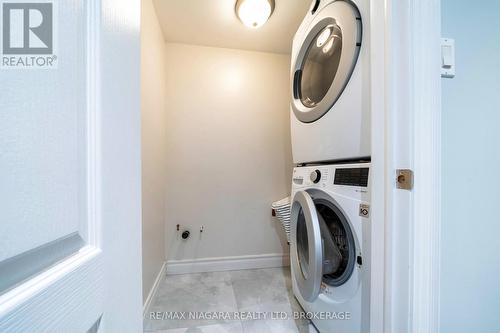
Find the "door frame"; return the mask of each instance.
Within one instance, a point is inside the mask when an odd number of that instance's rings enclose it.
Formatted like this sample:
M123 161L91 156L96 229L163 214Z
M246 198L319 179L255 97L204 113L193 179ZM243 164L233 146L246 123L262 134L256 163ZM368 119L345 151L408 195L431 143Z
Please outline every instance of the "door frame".
M372 233L371 332L399 333L404 332L439 332L439 297L441 190L441 93L440 60L441 14L439 0L370 0L371 8L370 26L371 60L372 152ZM411 169L414 173L413 189L409 191L396 188L396 169ZM379 305L384 304L382 312Z
M104 313L100 332L142 332L143 323L142 280L142 231L141 148L140 63L141 43L140 39L141 25L141 0L99 0L98 31L98 55L99 63L97 78L98 122L98 171L100 180L98 195L98 212L101 223L102 250L104 255L104 290L103 301Z

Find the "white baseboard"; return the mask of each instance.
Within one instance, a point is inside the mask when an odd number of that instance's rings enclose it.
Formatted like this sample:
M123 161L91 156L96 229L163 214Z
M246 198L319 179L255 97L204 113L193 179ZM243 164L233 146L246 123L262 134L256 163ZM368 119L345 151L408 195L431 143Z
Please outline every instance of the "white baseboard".
M166 262L163 262L163 263L159 272L152 286L144 303L143 308L143 314L145 315L154 296L162 279L165 275L166 271Z
M166 264L166 273L169 275L206 272L238 270L250 269L269 268L289 266L289 256L284 254L265 254L263 255L251 255L247 256L225 257L209 258L185 260L169 260Z

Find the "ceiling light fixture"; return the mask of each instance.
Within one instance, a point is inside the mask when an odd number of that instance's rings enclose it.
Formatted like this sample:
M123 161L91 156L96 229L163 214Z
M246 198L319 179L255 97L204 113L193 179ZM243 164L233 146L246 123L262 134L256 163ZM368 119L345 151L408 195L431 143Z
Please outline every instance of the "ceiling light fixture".
M275 0L237 0L235 10L238 17L245 26L252 28L258 28L267 22L274 10L275 4Z

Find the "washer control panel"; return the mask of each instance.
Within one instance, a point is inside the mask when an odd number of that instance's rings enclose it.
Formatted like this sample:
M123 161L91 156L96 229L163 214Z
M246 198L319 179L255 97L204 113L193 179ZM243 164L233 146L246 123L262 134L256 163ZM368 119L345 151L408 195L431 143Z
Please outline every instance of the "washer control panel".
M334 187L346 192L359 192L368 193L369 183L370 163L357 163L355 164L349 164L306 166L294 168L293 172L292 187L296 190L309 187L314 188L329 188Z
M329 169L324 167L299 167L294 169L293 174L293 187L311 186L315 186L324 187L328 184L329 174Z

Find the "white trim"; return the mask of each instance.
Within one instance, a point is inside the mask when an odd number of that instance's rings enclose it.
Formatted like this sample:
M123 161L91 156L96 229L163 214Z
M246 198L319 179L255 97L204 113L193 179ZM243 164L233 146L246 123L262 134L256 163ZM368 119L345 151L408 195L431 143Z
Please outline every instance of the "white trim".
M386 222L384 328L384 333L435 333L439 331L440 206L441 105L440 50L440 0L385 0L386 6L386 92L385 151L386 189L384 194ZM414 189L410 191L395 189L395 171L399 168L409 168L415 172ZM374 154L381 151L380 143L374 142Z
M100 209L101 191L100 181L101 177L100 168L100 129L99 117L100 111L100 77L99 71L101 15L101 0L97 1L90 1L87 5L87 68L87 115L86 123L87 149L86 153L87 163L87 181L86 185L87 191L87 243L100 248L101 244L101 226L102 222L99 213Z
M86 331L103 312L102 303L103 288L101 283L93 284L88 281L100 281L103 264L101 250L91 246L86 246L74 255L44 272L35 276L19 286L8 292L0 297L0 332L31 332L54 331L64 331L64 328L70 327L76 331ZM80 301L85 298L85 302ZM50 307L51 311L47 311Z
M159 272L151 288L145 301L143 305L143 311L144 315L145 315L156 292L162 279L166 274L166 262L163 262Z
M374 332L384 332L385 317L384 312L388 308L385 298L387 288L386 281L387 276L386 249L387 230L389 226L386 222L391 201L388 195L392 185L387 175L391 165L391 160L389 156L391 140L387 137L388 120L390 116L387 99L387 85L389 78L388 71L390 64L388 57L387 46L390 40L388 7L379 0L370 0L369 42L370 50L370 94L371 116L371 152L372 156L370 173L371 185L371 229L370 246L371 250L370 267L370 281L369 328L363 328L363 331Z
M413 199L412 276L411 301L410 332L417 333L423 332L430 333L437 333L439 329L439 293L440 249L441 189L440 171L441 163L441 85L440 66L441 50L440 46L441 36L441 13L440 0L413 0L411 8L412 58L413 75L412 104L412 118L414 128L413 155L414 170L416 175L415 180Z
M186 260L171 260L167 261L167 275L193 273L236 270L269 268L289 266L289 256L286 254L265 254L263 255L250 255L246 256L224 257L209 258Z
M0 317L4 317L7 313L20 306L34 296L42 292L48 287L59 280L65 278L65 276L98 256L101 252L100 250L90 246L86 246L73 255L62 262L31 278L24 283L4 294L0 296Z
M412 0L386 0L385 61L386 112L385 117L385 145L384 149L385 167L385 186L384 201L385 209L385 253L384 306L383 333L403 333L408 332L411 314L409 296L409 272L411 208L412 192L396 189L395 173L397 168L412 169L412 131L410 98L412 86L412 76L409 64L412 58L409 22L409 5Z
M97 192L98 234L97 245L102 245L105 264L102 270L104 274L102 281L104 288L104 313L101 323L101 332L142 332L142 316L143 294L142 290L141 207L141 123L140 100L140 22L141 0L99 0L99 52L97 77L98 103L97 117L98 131L97 135L98 145L96 152L98 156L97 174L99 187Z

